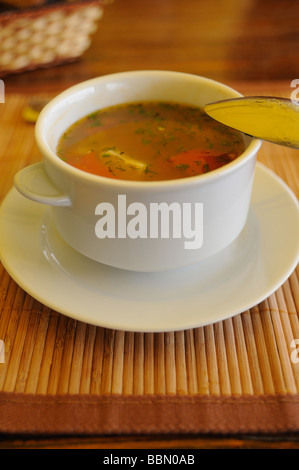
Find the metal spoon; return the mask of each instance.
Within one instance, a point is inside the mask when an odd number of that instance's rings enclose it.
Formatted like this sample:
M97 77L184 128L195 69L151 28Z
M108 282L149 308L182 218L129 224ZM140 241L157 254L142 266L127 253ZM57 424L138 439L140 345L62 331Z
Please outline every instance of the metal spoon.
M204 107L204 111L212 118L230 127L256 138L268 141L277 144L297 149L299 148L299 102L284 98L260 96L255 96L251 97L244 97L220 101L208 104Z

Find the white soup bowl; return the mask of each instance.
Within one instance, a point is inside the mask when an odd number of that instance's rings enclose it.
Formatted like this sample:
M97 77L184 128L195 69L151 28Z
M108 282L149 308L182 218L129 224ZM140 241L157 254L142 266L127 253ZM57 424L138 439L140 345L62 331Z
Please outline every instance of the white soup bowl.
M62 238L78 252L96 261L115 267L130 270L151 272L177 268L198 262L215 254L226 247L238 237L246 222L250 203L256 158L261 142L244 135L245 150L238 158L218 169L202 175L172 180L147 182L118 180L91 174L73 167L58 157L56 151L59 138L76 121L99 109L122 103L147 100L161 100L201 107L210 102L241 96L238 92L225 85L207 78L185 73L162 71L132 71L95 78L71 87L53 99L42 111L37 121L35 131L36 141L43 158L41 162L28 166L16 174L14 184L24 196L34 201L52 206L53 221ZM122 236L99 238L96 228L100 217L99 206L102 202L115 209L116 220L122 203L122 210L131 207L131 215L122 213L122 223L127 223L139 213L132 210L142 206L150 213L150 206L164 203L164 207L190 207L198 215L197 224L189 227L196 227L192 243L191 235L185 235L182 226L181 237L170 230L168 236L159 231L152 237L148 229L148 236L134 236L134 232L126 236L122 226ZM163 217L168 217L165 211Z

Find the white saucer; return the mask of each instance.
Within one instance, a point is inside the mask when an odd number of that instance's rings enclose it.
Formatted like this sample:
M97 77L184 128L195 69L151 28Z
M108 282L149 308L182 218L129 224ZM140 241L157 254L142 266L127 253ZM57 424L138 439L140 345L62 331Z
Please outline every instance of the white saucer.
M265 299L285 281L296 267L299 257L299 212L297 199L286 185L274 173L257 163L250 211L247 224L235 242L220 253L204 261L189 267L164 273L136 273L115 269L90 260L76 252L63 241L52 224L50 208L28 200L12 188L2 203L0 214L0 254L3 265L14 280L33 297L53 309L77 320L108 328L131 331L153 332L188 329L216 322L242 312Z

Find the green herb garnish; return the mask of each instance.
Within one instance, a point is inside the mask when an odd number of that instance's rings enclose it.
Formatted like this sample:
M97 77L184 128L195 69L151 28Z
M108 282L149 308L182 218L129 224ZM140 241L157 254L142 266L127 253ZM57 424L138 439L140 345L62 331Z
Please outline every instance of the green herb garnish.
M181 170L185 170L189 168L189 165L187 164L178 164L177 163L176 168Z

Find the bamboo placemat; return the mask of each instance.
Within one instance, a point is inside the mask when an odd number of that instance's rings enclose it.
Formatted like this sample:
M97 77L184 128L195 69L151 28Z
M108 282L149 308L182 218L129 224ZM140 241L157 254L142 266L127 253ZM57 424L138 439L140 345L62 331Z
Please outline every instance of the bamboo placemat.
M0 363L0 432L23 433L100 433L225 432L270 432L299 431L299 362L291 361L292 340L299 340L299 273L298 268L278 290L258 305L232 318L211 325L184 331L161 333L136 333L106 329L86 324L66 317L44 306L22 290L1 266L0 273L0 338L5 344L5 363ZM21 168L41 159L34 141L34 126L24 121L21 111L29 98L19 94L9 94L0 108L1 145L0 150L0 196L2 200L12 186L14 174ZM299 160L298 151L263 143L258 159L282 178L298 197L299 193ZM285 90L267 90L266 94L286 96ZM250 89L251 94L258 94L256 89Z

